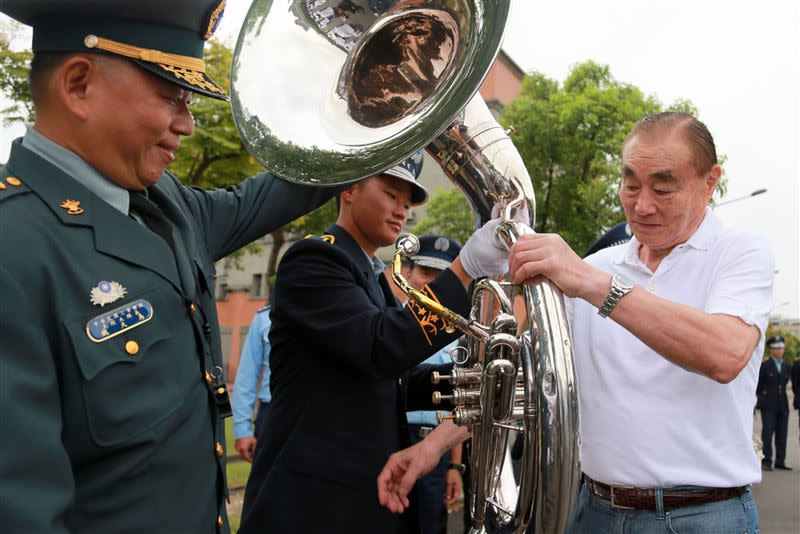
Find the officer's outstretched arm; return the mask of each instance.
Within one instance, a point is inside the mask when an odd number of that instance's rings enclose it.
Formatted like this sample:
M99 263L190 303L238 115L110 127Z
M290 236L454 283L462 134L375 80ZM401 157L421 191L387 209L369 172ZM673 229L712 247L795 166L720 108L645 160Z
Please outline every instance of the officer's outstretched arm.
M61 440L61 434L63 425L57 373L48 339L54 332L47 332L42 316L47 310L34 310L27 294L8 271L0 266L0 378L0 441L2 445L0 462L0 530L7 532L66 533L64 518L73 499L74 483L70 461Z
M181 192L204 234L209 253L215 261L237 250L243 246L316 209L340 191L342 187L317 187L291 183L271 173L263 173L246 179L236 186L208 191L195 188L182 187Z

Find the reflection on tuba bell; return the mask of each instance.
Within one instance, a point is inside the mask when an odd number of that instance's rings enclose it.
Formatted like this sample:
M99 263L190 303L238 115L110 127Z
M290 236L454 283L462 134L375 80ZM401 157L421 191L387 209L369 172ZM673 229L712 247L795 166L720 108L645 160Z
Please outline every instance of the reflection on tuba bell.
M344 184L380 173L424 146L470 202L479 227L499 212L505 221L498 228L498 242L507 248L532 226L536 213L531 181L515 147L476 92L498 53L509 9L509 0L254 0L247 15L234 54L231 96L235 122L246 147L266 168L296 182L326 185ZM499 279L483 279L476 284L470 317L460 317L410 289L410 298L443 316L450 326L468 334L467 349L449 376L434 377L453 384L454 423L471 427L470 486L465 490L474 532L563 533L578 487L578 404L573 359L561 292L547 281L519 287ZM413 241L403 240L396 255L413 252ZM522 451L513 460L511 449Z

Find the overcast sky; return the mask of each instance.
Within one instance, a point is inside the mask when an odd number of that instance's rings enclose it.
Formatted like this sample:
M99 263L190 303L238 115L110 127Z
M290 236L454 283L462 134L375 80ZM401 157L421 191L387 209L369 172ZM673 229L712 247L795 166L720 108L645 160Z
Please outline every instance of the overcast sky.
M590 59L608 65L616 79L633 84L667 104L681 97L691 100L716 139L718 152L727 155L726 170L730 187L725 201L747 195L764 187L768 192L716 208L724 223L752 230L768 237L776 258L775 315L800 318L800 151L800 2L793 0L762 0L758 2L738 0L675 0L655 3L630 0L562 0L558 2L512 0L512 11L503 49L526 71L536 70L562 82L573 64ZM229 0L217 35L233 45L250 0ZM21 131L3 129L0 145L0 161L7 159L10 141Z

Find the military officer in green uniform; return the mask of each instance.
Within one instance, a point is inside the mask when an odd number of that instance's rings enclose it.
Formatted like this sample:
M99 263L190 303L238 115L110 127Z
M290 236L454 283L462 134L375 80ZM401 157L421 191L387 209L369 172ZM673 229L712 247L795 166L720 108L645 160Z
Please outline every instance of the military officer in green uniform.
M221 17L225 0L53 1L3 0L2 12L33 27L34 58L30 75L37 122L14 142L8 163L0 171L0 461L0 531L13 533L212 533L229 531L225 510L226 495L223 417L228 409L214 296L214 261L320 205L337 191L292 185L268 173L249 178L234 188L209 191L185 187L164 168L172 161L181 137L192 134L194 125L188 106L194 93L225 99L224 91L204 73L203 46Z

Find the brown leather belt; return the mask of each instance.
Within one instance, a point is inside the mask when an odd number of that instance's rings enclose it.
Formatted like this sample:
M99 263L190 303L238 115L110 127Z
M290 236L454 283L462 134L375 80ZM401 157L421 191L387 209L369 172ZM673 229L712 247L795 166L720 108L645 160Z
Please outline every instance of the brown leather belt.
M592 493L596 496L610 503L612 507L626 509L656 510L656 490L626 486L611 486L595 481L584 475L585 482ZM729 488L705 488L701 487L681 489L675 488L663 488L662 493L663 504L665 510L726 500L742 495L748 491L748 486Z

